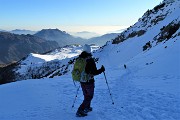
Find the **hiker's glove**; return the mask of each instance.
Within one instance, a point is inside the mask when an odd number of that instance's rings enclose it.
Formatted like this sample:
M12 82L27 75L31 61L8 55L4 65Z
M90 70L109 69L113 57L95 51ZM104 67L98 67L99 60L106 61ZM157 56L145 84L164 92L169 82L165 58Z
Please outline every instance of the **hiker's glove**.
M100 69L101 69L102 72L106 71L105 70L104 66L102 65Z

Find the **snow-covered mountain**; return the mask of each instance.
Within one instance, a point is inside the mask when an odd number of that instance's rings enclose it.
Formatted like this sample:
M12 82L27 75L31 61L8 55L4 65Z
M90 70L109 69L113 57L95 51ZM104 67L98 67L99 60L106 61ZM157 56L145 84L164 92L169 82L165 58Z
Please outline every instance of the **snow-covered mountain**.
M20 67L16 73L18 73L17 78L15 79L19 80L26 79L40 78L49 77L51 78L55 76L59 76L64 74L70 71L69 68L69 66L73 63L70 63L74 61L74 57L78 55L82 52L82 48L83 49L81 45L68 45L70 46L66 46L46 54L47 55L31 54L26 58L26 59L21 62ZM92 50L93 51L98 49L100 47L96 46L91 46ZM50 70L47 70L48 69Z
M179 12L179 0L164 0L163 2L155 7L151 10L147 10L147 12L139 19L137 23L130 27L119 35L118 37L113 40L113 44L117 44L127 39L137 37L141 38L145 33L151 35L148 39L152 40L152 36L153 38L153 39L158 41L158 42L160 41L156 39L161 39L163 37L162 39L164 40L165 40L167 36L166 35L169 35L168 40L179 28L179 21L180 17ZM161 38L156 38L155 37L163 33L164 33L166 33L165 37L162 36L159 36ZM151 34L150 31L153 31Z
M83 48L81 45L67 45L67 46L60 48L56 49L55 51L51 51L45 54L38 54L32 53L20 61L16 63L10 65L1 69L0 70L0 84L16 81L28 79L38 79L47 77L51 78L55 76L60 76L70 71L69 68L70 65L71 67L74 60L74 56L75 57L81 53ZM95 50L99 49L99 46L91 45L92 51L97 51Z
M97 120L101 119L106 120L164 120L180 120L180 71L180 13L180 0L165 0L153 9L147 11L140 20L113 40L108 42L102 48L94 47L97 49L92 53L98 62L97 63L97 69L102 65L104 65L106 69L105 73L110 87L110 91L115 104L112 105L107 86L103 74L99 75L95 77L96 82L95 93L92 103L93 111L86 117L81 119L92 120ZM81 52L82 48L81 46L70 46L72 47L63 48L47 54L46 55L30 54L26 59L22 60L14 70L20 79L24 73L24 79L31 78L30 79L0 86L0 107L0 119L3 120L39 119L56 120L60 119L65 120L76 120L75 113L79 105L83 99L82 92L80 89L75 102L75 108L71 108L71 107L76 96L77 89L73 84L71 76L71 71L74 58ZM38 70L40 66L44 66L45 67ZM62 51L65 54L57 54ZM37 76L39 72L43 76ZM28 74L24 71L31 72ZM42 78L40 79L33 79L35 78Z

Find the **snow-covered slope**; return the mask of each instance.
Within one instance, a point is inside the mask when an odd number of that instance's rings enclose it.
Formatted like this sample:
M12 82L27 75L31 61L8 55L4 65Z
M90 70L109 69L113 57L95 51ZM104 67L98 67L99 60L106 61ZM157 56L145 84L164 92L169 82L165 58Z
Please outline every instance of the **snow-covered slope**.
M104 65L106 69L106 75L112 96L115 104L113 106L103 74L101 74L95 77L96 82L95 93L92 103L93 111L89 113L87 117L81 118L87 120L165 120L180 120L180 47L179 10L180 0L166 0L153 9L151 16L150 21L147 21L147 25L140 26L145 23L143 23L141 18L136 24L125 31L118 37L93 53L94 57L98 58L97 67ZM72 57L80 53L79 49L75 48L73 54L67 51L64 55L67 59L57 57L57 52L50 54L50 58L46 56L31 54L26 60L30 59L32 57L36 57L32 60L41 59L33 63L37 67L45 64L50 67L45 71L54 70L60 70L63 65L68 70L65 74L61 76L56 75L52 73L49 75L54 75L53 78L48 78L49 76L34 80L30 79L0 86L0 120L25 120L23 119L32 120L76 120L75 113L83 99L82 91L80 90L77 96L74 109L71 107L75 98L77 87L74 87L72 80L70 70L71 72L72 64L66 66L69 61L73 59L68 57L68 56ZM151 19L152 18L156 18L160 14L167 14L164 18L149 26L149 22L157 19ZM30 62L23 61L19 70L24 71L28 65L29 66L33 67ZM60 63L60 68L56 68L49 64L54 61L58 62L52 65L58 65ZM149 46L143 52L143 46L147 44L150 40L151 47ZM146 15L142 16L146 19ZM40 64L36 62L40 60ZM143 33L141 30L146 30ZM124 68L124 63L127 68ZM59 62L55 59L58 58Z
M168 41L165 45L169 47L164 48L164 44L160 45L153 49L144 53L138 55L126 63L127 67L126 69L120 64L115 67L106 67L106 75L115 104L113 106L109 94L108 90L103 74L96 77L95 95L92 103L93 111L86 117L81 119L90 120L97 120L101 119L106 120L145 120L145 119L152 120L179 120L180 108L180 94L179 87L180 76L179 65L177 65L179 48L180 40ZM74 108L71 107L75 97L77 88L73 84L70 73L69 73L60 77L49 78L34 80L28 80L0 86L0 103L1 107L0 112L0 120L21 120L23 119L34 120L38 119L43 120L79 120L75 116L76 111L83 98L81 89L78 93ZM106 62L102 60L96 65L100 66ZM111 59L114 60L116 56ZM164 54L165 50L167 54Z
M168 41L169 40L177 40L180 33L179 31L180 25L180 12L179 14L180 8L180 0L164 0L161 4L157 6L153 9L152 10L148 10L139 21L129 28L123 32L116 38L113 41L107 42L103 49L99 51L102 52L101 56L105 56L106 59L108 55L107 63L110 63L112 67L112 63L116 66L117 64L126 62L128 61L137 55L143 52L143 47L149 42L151 46L146 48L149 49L154 48L162 42L164 43ZM108 62L113 60L111 60L110 59L114 56L119 56L112 62ZM163 18L159 19L160 15ZM155 23L152 21L156 21ZM106 51L111 51L109 52Z
M83 48L82 47L81 45L70 45L61 48L54 51L52 51L44 55L36 54L32 53L27 56L26 58L19 62L19 66L16 69L16 80L31 79L35 79L39 78L50 77L59 76L64 74L70 71L69 66L73 67L72 66L71 60L73 62L75 57L76 57L81 53ZM100 46L91 45L92 51L92 52L100 48L98 47Z

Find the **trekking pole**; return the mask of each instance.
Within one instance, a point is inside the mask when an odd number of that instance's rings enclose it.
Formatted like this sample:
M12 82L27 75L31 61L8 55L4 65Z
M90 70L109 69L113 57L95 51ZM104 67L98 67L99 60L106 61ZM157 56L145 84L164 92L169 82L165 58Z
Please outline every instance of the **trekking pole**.
M73 102L72 108L73 108L76 101L77 96L80 86L79 86L77 90L76 95Z
M106 82L109 92L112 102L113 105L114 103L114 102L112 98L112 94L111 94L109 86L107 80L105 73L105 71L104 73L103 71Z
M76 87L75 81L73 79L74 86Z

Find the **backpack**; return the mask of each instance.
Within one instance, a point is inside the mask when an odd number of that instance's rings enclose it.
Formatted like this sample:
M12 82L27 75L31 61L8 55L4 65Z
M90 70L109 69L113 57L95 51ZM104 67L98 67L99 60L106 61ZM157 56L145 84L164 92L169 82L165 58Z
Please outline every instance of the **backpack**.
M84 58L79 58L81 57L77 58L74 64L74 66L72 72L72 78L74 81L83 82L88 82L89 78L90 80L90 75L85 72L86 62L87 64L86 60L88 59Z

